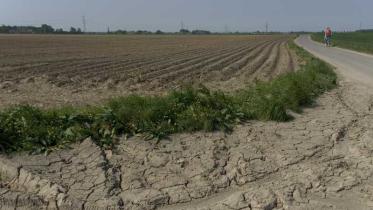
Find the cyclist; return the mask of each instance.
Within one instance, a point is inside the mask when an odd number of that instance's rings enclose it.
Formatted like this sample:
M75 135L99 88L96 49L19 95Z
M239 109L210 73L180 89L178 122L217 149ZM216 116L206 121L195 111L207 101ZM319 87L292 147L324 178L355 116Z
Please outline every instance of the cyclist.
M330 27L326 27L325 31L324 29L324 34L325 44L327 47L331 46L331 43L332 31Z

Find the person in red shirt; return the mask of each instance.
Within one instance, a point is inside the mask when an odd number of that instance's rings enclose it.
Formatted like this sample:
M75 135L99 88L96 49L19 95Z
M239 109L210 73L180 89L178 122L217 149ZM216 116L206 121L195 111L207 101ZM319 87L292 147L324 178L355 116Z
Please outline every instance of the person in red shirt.
M324 34L325 44L327 47L332 45L331 44L332 31L330 27L328 27L324 30Z

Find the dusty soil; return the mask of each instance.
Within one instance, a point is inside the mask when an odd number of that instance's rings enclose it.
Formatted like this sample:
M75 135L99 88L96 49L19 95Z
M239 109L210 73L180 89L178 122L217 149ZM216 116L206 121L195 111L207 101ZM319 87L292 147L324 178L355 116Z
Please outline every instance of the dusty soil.
M29 209L33 206L50 206L57 206L61 209L103 209L107 207L118 209L272 209L373 209L373 143L373 94L368 87L355 83L342 81L339 88L320 97L313 107L305 108L301 115L294 114L295 120L286 123L264 122L252 122L238 126L232 134L212 133L180 134L159 142L145 141L138 137L123 139L118 147L112 151L103 151L92 143L89 139L68 149L51 153L47 156L21 154L1 158L2 186L0 193L0 200L4 207Z
M0 40L0 105L0 109L14 104L26 103L42 107L95 104L104 101L109 98L133 93L148 94L161 94L186 84L201 83L211 88L227 91L233 91L244 87L254 80L268 80L281 73L292 71L296 68L298 61L294 53L290 51L287 45L290 36L65 36L15 35L9 36L1 35Z

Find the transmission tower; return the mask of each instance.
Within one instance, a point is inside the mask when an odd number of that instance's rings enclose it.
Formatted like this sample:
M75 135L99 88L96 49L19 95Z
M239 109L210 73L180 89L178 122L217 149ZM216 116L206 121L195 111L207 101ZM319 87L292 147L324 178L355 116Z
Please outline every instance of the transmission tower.
M265 26L266 30L266 33L268 33L269 29L269 25L267 21Z
M87 29L86 24L86 17L84 16L82 16L83 30L84 34L85 33Z
M228 25L225 25L224 27L224 31L225 33L229 33L229 29Z
M183 27L185 27L184 23L185 22L181 21L180 26L180 30L186 29Z

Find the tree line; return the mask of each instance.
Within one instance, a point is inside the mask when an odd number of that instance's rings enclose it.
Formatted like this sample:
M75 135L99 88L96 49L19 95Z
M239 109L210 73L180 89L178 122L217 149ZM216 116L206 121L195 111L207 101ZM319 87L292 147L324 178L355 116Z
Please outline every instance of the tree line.
M40 27L34 26L14 26L4 25L0 26L0 33L11 34L81 34L83 33L81 29L80 28L70 27L70 31L66 31L61 28L55 29L51 26L46 24L42 24Z
M360 29L362 30L357 30L357 32L373 32L373 29Z
M1 25L0 28L0 33L7 34L82 34L84 33L81 28L70 27L70 30L66 31L64 29L60 28L55 29L51 26L47 24L42 24L40 27L36 26L19 26ZM110 28L106 33L107 34L176 34L174 33L166 32L164 32L160 30L154 31L156 32L145 30L130 31L119 29L121 30L110 31ZM186 29L181 29L180 31L176 33L182 34L200 34L198 35L207 34L212 34L212 32L205 30L194 30L190 31ZM89 34L104 34L104 33L94 32L89 32Z
M164 32L160 30L155 31L155 32L144 30L130 31L122 30L110 31L108 30L107 34L176 34L201 34L199 35L206 34L212 34L212 32L205 30L194 30L190 31L186 29L182 29L178 32Z
M129 31L121 29L112 31L108 28L107 32L85 32L80 28L70 27L69 31L61 28L56 29L51 26L47 24L42 24L40 27L36 26L20 26L0 25L0 33L5 34L104 34L123 35L128 34L149 35L154 34L158 35L165 34L176 34L195 35L199 35L222 34L240 34L244 35L251 34L277 34L280 32L272 32L264 33L259 31L253 32L229 32L223 33L213 32L206 30L195 29L197 30L180 29L178 32L166 32L159 30L153 31L145 30Z

